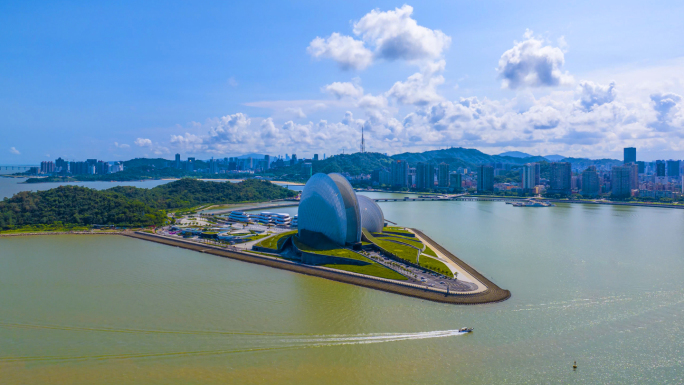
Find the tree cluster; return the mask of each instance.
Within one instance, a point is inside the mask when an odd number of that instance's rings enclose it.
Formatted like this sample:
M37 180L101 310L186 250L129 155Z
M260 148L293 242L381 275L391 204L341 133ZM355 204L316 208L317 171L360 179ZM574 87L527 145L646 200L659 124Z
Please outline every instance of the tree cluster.
M51 190L35 192L21 192L8 199L0 201L0 229L4 230L39 225L52 225L59 223L66 225L112 225L126 227L134 227L160 225L167 219L166 210L189 208L205 204L221 204L279 199L296 196L297 192L278 186L266 181L248 180L239 183L221 182L209 182L186 178L149 189L122 186L100 191L80 186L61 186Z

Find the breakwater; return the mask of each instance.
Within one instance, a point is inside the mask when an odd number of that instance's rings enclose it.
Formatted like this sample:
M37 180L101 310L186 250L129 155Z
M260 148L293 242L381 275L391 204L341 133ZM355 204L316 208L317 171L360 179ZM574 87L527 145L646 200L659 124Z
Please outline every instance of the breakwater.
M307 265L283 259L230 249L200 244L193 242L140 232L125 232L121 235L187 249L224 257L319 277L402 295L443 303L470 305L500 302L510 298L510 292L500 288L459 259L457 263L480 280L487 286L487 290L477 293L456 293L414 284L406 283L318 266ZM441 246L431 241L441 251L445 251ZM453 256L449 252L444 255Z

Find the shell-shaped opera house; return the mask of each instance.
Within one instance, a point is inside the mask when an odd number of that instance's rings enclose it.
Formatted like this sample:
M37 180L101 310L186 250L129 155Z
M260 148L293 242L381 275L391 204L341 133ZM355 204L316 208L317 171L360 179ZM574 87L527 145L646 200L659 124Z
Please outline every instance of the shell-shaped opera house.
M356 244L361 241L362 227L374 233L381 231L384 224L384 217L381 209L373 200L364 196L357 196L347 179L342 175L335 173L328 174L318 173L310 178L303 190L298 212L298 221L299 237L301 241L313 246L317 244L320 239L321 235L339 245Z

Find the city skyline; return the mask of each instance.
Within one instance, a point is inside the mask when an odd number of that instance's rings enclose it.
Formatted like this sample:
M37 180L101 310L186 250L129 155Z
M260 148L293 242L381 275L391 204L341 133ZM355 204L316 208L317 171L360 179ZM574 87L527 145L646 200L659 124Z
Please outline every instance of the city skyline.
M112 159L173 156L176 151L203 158L233 156L250 152L277 154L297 152L328 153L357 152L363 128L366 151L394 154L460 146L494 154L515 149L535 155L561 154L565 156L619 159L624 147L639 147L642 160L681 159L684 149L682 97L684 53L676 43L683 28L675 17L683 6L674 2L644 9L639 4L599 7L587 2L565 9L556 5L538 4L514 5L412 4L382 3L374 8L361 2L338 6L273 4L273 13L263 11L263 6L243 4L225 5L209 12L173 4L153 21L151 30L124 27L128 9L134 9L143 17L158 13L156 7L127 4L92 7L47 6L39 11L26 4L4 11L0 40L4 49L3 76L4 122L0 164L17 164L61 157ZM278 40L258 30L249 17L280 27ZM205 23L236 12L249 16L231 23ZM50 61L41 60L37 53L49 46Z

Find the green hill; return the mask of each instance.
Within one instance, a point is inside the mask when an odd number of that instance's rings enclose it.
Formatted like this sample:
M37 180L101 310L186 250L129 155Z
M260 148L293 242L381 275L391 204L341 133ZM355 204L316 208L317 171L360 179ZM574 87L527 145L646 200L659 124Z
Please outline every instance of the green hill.
M0 229L4 230L39 225L87 225L102 224L122 226L149 226L162 224L166 218L165 213L135 200L130 200L118 195L78 186L62 186L51 190L35 192L21 192L8 199L0 202Z
M117 194L129 199L137 200L157 209L171 209L188 208L206 204L222 204L280 199L296 196L298 193L267 181L263 181L255 179L248 179L239 183L223 182L211 182L188 178L178 180L149 189L145 189L128 186L118 186L104 191L110 193Z
M458 147L453 147L447 149L427 151L420 153L404 153L393 155L392 159L399 159L408 161L412 166L419 162L426 162L439 163L444 162L450 164L451 167L472 167L479 164L496 163L523 164L531 162L535 162L546 161L543 157L537 156L520 158L520 157L493 155L486 154L476 149L469 149Z
M97 224L131 227L161 225L166 219L166 210L189 208L205 204L221 204L279 199L296 196L296 192L265 181L253 179L238 183L222 182L209 182L186 178L148 189L125 186L120 186L100 191L80 186L62 186L51 190L36 192L21 192L11 198L0 202L0 229L6 230L31 226L87 226Z

